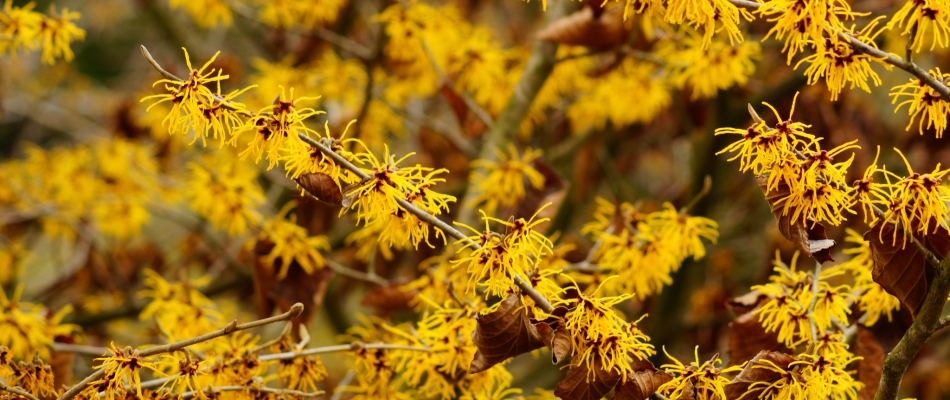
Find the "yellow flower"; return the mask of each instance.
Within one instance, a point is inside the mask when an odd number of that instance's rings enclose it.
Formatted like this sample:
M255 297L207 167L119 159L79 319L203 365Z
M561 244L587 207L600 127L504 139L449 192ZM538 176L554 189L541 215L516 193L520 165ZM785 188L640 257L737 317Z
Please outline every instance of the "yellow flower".
M859 308L866 316L864 326L873 326L882 316L886 316L888 321L892 321L892 313L900 308L899 300L885 291L880 285L873 281L872 276L873 262L869 242L865 241L862 235L848 228L846 241L858 245L844 250L845 254L851 255L851 259L844 263L840 264L840 268L851 272L854 277L854 289L860 293L856 298Z
M207 367L216 360L212 358L202 361L192 357L187 352L185 357L181 359L172 355L164 355L165 359L159 363L167 364L173 364L177 369L177 376L173 379L166 381L158 390L160 391L167 386L170 393L182 393L190 391L198 391L197 398L207 398L202 390L211 383L207 379L209 376ZM186 352L189 350L182 350Z
M499 149L495 149L497 161L481 160L472 161L472 167L478 170L475 180L478 189L478 195L472 203L472 207L477 207L483 210L489 215L493 215L502 207L514 207L526 196L525 179L536 189L542 189L546 178L530 164L542 155L542 151L529 148L520 156L513 144L509 144L507 155Z
M320 251L327 252L331 251L328 239L324 236L310 236L305 228L296 224L296 215L291 216L289 220L285 220L285 216L296 206L296 201L287 203L274 218L266 222L262 227L261 233L257 239L258 243L266 241L273 243L273 247L269 252L266 260L269 265L274 265L279 258L280 268L276 278L280 280L285 277L291 264L295 261L307 274L311 274L317 269L322 269L327 263Z
M284 166L288 177L295 179L306 173L321 173L329 176L342 189L341 182L348 185L356 182L360 179L350 171L337 164L329 157L325 155L316 147L310 145L306 147L290 146L284 148L285 155L279 158L284 161ZM357 120L351 120L338 139L331 136L329 128L329 120L325 124L325 138L321 137L320 140L330 142L332 150L352 162L354 158L353 154L344 148L344 144L349 141L344 139L348 130Z
M947 47L950 36L950 4L944 0L912 0L906 2L894 15L888 24L886 29L905 27L900 35L908 35L914 32L913 42L910 46L917 52L921 51L924 42L928 31L932 31L933 40L930 48L931 52L937 44L942 48Z
M74 325L61 323L63 317L71 311L72 307L65 307L49 317L51 310L41 305L20 301L23 288L20 284L10 298L0 286L0 346L7 347L13 359L22 360L37 353L42 358L50 358L50 349L56 336L69 336L80 330Z
M672 379L658 388L656 392L665 394L668 398L679 398L692 396L695 389L695 398L702 400L726 400L724 388L731 380L722 374L742 371L743 365L737 365L724 369L714 366L723 362L716 353L709 361L701 362L698 353L698 345L694 350L696 361L691 362L688 366L671 356L663 349L665 355L675 363L673 364L665 364L660 367L674 376Z
M914 172L909 162L899 150L894 150L900 155L909 173L904 178L882 168L874 168L885 176L886 184L871 183L873 193L887 194L877 199L868 197L861 200L879 204L886 209L883 217L884 221L895 225L891 243L895 243L899 232L902 237L902 245L906 245L908 235L918 234L925 235L932 230L935 231L947 221L948 215L947 203L950 199L950 189L941 183L943 179L950 171L950 169L941 170L939 162L932 172L922 174ZM883 228L879 240L883 240Z
M897 103L898 99L909 98L900 102L895 109L895 113L904 105L908 105L908 113L910 120L905 130L909 130L919 114L919 132L922 136L926 124L927 129L933 128L936 132L936 137L940 139L947 127L947 116L950 112L950 104L933 88L918 79L914 79L903 85L895 86L890 93L892 104ZM930 75L938 81L942 82L950 79L950 74L942 73L939 68L928 71Z
M169 4L173 9L184 8L201 28L211 28L215 27L219 24L226 27L231 25L233 18L230 6L225 0L169 0Z
M740 8L726 0L673 0L667 2L665 17L665 21L671 24L678 25L686 24L697 28L701 25L705 31L701 46L704 50L710 45L714 33L725 31L729 37L730 44L743 43L743 37L738 27L741 16L750 21L753 20L753 15L746 10Z
M5 0L4 7L0 12L0 35L6 39L0 40L0 55L4 55L8 50L15 56L18 51L23 50L35 50L37 46L36 39L38 36L43 15L32 10L35 4L31 2L22 7L13 7L13 0Z
M139 292L137 296L152 299L141 312L139 316L140 320L149 320L154 318L163 334L171 341L180 340L197 336L218 329L224 319L222 314L218 310L216 304L200 292L198 288L205 286L211 279L207 276L200 279L171 284L154 271L146 268L143 272L143 281L148 288ZM196 347L203 350L209 344L203 343Z
M567 109L567 115L575 132L582 132L594 129L603 130L609 120L614 126L620 127L636 123L648 123L672 103L672 98L669 85L661 79L657 66L644 62L636 62L627 57L617 68L592 83L592 87L588 89L581 89L578 98ZM632 92L637 94L638 106L630 108L627 100Z
M73 21L77 20L81 17L80 13L74 11L70 12L68 8L63 8L62 12L58 15L53 8L49 17L43 17L38 34L38 38L43 48L42 59L43 63L53 65L58 56L69 62L73 60L74 56L73 52L69 46L71 42L85 39L85 31L75 25Z
M156 363L145 359L139 356L138 351L129 347L122 349L117 348L113 342L109 351L113 354L109 356L105 355L94 360L103 362L92 369L102 369L105 374L102 378L91 383L86 390L95 393L105 392L106 398L112 400L117 398L122 399L127 394L126 385L131 386L135 390L140 399L142 395L141 378L140 373L142 369L156 370Z
M677 87L682 88L688 85L692 87L691 99L707 98L715 96L719 90L724 90L737 85L741 86L746 84L749 78L755 71L754 60L761 58L761 46L755 42L743 42L734 45L718 39L707 43L691 30L685 30L685 37L678 41L664 41L655 54L668 61L667 69L670 81Z
M260 161L266 151L269 169L273 168L280 159L280 151L298 151L306 148L305 143L297 137L298 133L314 133L303 123L307 118L325 113L311 108L299 108L297 103L303 101L312 101L320 97L306 97L294 98L294 88L290 89L290 97L281 85L281 93L275 99L273 104L263 108L252 117L247 119L242 127L236 131L230 143L236 143L239 136L244 132L252 132L253 136L249 142L246 149L240 153L242 160L253 154L256 162Z
M816 52L812 55L804 58L795 65L796 70L802 63L810 63L804 74L808 77L808 85L814 85L822 76L831 92L831 100L836 101L840 93L849 82L851 89L858 87L870 94L869 80L876 86L880 86L882 82L878 74L871 69L872 62L884 66L888 69L892 69L889 65L884 63L882 59L875 58L864 53L855 51L850 45L842 41L825 38L821 41L813 42ZM882 30L874 34L870 33L882 17L874 20L859 32L847 32L853 36L875 48L874 39Z
M262 5L258 14L258 19L265 24L272 27L289 28L299 25L310 27L315 27L335 22L340 12L348 1L344 0L257 0L257 3Z
M845 28L840 18L853 18L854 14L845 0L810 0L806 2L795 0L767 0L762 3L757 12L766 18L773 17L768 21L776 23L763 40L775 34L775 40L785 40L783 50L787 55L787 60L789 64L796 53L803 51L807 43L821 43L826 32L833 40L837 40L836 31Z
M244 234L250 226L256 226L263 220L257 209L265 200L263 191L257 182L258 172L254 166L241 162L237 157L227 153L220 154L210 154L202 158L200 163L192 162L187 164L189 175L184 188L184 195L192 209L210 222L215 229L226 230L231 237Z

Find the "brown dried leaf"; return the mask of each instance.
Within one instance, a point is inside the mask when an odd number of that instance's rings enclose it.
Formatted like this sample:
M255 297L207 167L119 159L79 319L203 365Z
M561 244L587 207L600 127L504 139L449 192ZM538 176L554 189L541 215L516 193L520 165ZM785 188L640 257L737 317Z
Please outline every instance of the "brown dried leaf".
M881 345L872 333L863 327L859 327L853 348L855 356L864 357L857 362L857 378L866 385L858 392L859 400L869 400L873 399L880 383L885 355ZM849 370L854 369L854 366L849 366Z
M901 239L902 232L897 233L898 238L896 243L892 240L896 227L892 224L879 223L866 233L864 237L870 244L874 265L872 271L872 277L874 281L883 287L886 291L900 300L902 307L911 312L914 316L922 305L933 277L933 268L928 268L925 257L910 242L902 246ZM950 234L944 227L939 227L935 233L928 234L919 240L926 248L939 257L945 257L950 251ZM934 232L931 228L928 232Z
M651 370L639 371L628 376L627 381L620 386L611 400L646 400L656 392L659 387L672 379L671 375L663 370Z
M537 38L560 44L583 46L597 50L604 50L616 47L624 43L629 35L630 30L623 20L623 7L612 7L603 12L598 18L592 8L586 6L580 10L555 21L537 33Z
M786 368L796 359L792 356L784 353L762 350L746 364L744 368L733 380L733 381L725 386L726 399L731 400L738 399L747 393L750 386L756 382L768 382L780 378L781 374L769 369L759 368L754 368L755 365L760 365L764 360L768 360L782 368ZM758 399L758 394L762 390L757 390L744 398Z
M830 239L826 236L824 226L810 219L806 220L799 218L795 224L791 222L791 213L783 216L784 202L779 203L780 200L788 196L790 192L789 186L782 181L774 191L766 193L768 182L768 176L756 176L756 181L763 192L778 223L779 230L783 236L794 243L799 250L807 256L812 256L819 262L834 261L831 255L831 250L836 241Z
M744 295L730 299L725 303L729 310L737 315L741 315L752 311L769 298L757 289Z
M595 358L591 364L594 370L594 375L588 382L588 376L590 371L586 363L571 368L567 375L557 386L554 392L554 395L564 400L599 400L617 386L622 377L619 373L614 372L614 370L605 371L599 359Z
M535 327L539 333L544 343L551 349L552 355L552 364L558 364L571 354L572 346L572 339L570 333L566 330L562 317L556 316L539 321L532 318L530 321ZM559 310L565 307L558 307Z
M476 315L477 326L473 336L473 342L478 348L470 368L470 373L476 373L484 371L496 364L521 354L526 353L545 346L545 343L538 331L530 322L528 311L522 304L519 294L511 293L501 304L496 311L485 315Z
M777 332L767 332L758 321L758 316L754 315L750 313L746 313L736 318L730 325L732 328L732 332L729 338L728 350L729 358L729 365L738 365L745 361L754 357L760 350L765 351L769 350L774 351L792 351L782 343L778 341L778 336Z
M342 205L343 196L339 186L330 176L322 173L305 173L294 180L309 194L319 201L338 206Z

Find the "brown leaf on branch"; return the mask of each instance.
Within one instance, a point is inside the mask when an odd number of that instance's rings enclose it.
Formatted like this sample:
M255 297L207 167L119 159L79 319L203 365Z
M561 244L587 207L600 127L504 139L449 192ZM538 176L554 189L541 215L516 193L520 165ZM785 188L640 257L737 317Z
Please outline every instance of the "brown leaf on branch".
M476 373L484 371L499 363L515 356L535 350L546 345L538 331L531 323L527 308L524 308L519 295L513 292L501 304L496 311L485 315L476 315L477 326L473 336L473 342L478 348L470 368L470 373Z
M766 193L768 182L768 176L756 176L756 181L765 195L771 210L777 221L779 230L783 236L794 243L799 250L807 256L813 257L819 262L834 261L831 255L831 250L835 244L834 240L828 239L823 225L812 220L800 218L793 224L792 219L792 213L784 214L785 203L781 201L791 193L787 184L781 182L776 189Z
M592 371L588 368L587 363L572 367L567 375L557 386L554 392L554 395L564 400L599 400L616 387L621 380L621 374L617 373L612 369L608 371L604 370L599 358L595 358L591 365L593 369L593 373L590 380L588 376Z
M618 387L612 400L646 400L655 393L659 387L672 379L670 374L661 370L651 369L637 372L628 376L627 381Z
M410 303L420 291L418 289L404 290L403 286L409 281L406 279L392 280L387 286L376 286L365 294L360 304L372 307L377 310L378 315L384 318L389 316L397 312L412 310Z
M566 330L563 318L567 311L566 307L557 307L552 312L552 316L541 320L530 319L530 322L538 331L544 343L551 349L552 355L552 363L557 364L564 360L571 354L573 343L570 333Z
M781 374L773 370L764 368L756 368L755 365L762 365L766 360L770 361L779 367L787 369L790 364L795 361L794 357L785 353L762 350L746 364L744 368L733 380L733 381L725 386L726 399L731 400L735 400L743 397L748 392L751 385L756 382L769 382L781 378ZM757 389L743 398L756 399L761 391L761 389Z
M905 245L901 240L903 232L897 232L897 241L893 241L895 226L891 224L879 223L866 232L863 238L870 243L873 263L872 279L892 295L898 298L904 308L915 316L924 300L933 277L933 270L928 267L925 257L909 240ZM925 248L941 258L950 254L950 233L942 226L935 231L929 228L928 234L918 239Z
M758 290L754 290L744 295L727 300L726 305L728 309L737 315L741 315L752 311L769 298Z
M765 351L792 351L782 343L778 341L778 331L766 332L758 320L758 316L751 313L745 313L736 318L730 325L732 329L728 345L729 365L738 365L756 355L760 350Z
M857 377L865 386L859 391L858 396L859 400L872 400L877 390L880 383L885 355L880 343L875 337L873 333L862 327L858 327L858 330L853 349L855 356L863 358L857 362L857 366L849 366L848 370L857 369Z
M334 180L328 175L321 173L307 173L299 176L295 180L305 192L322 202L338 206L342 204L343 197L340 188Z
M631 31L623 19L624 7L620 6L608 8L598 16L591 7L585 7L580 10L554 21L536 34L539 39L565 45L572 45L583 46L596 50L604 50L613 48L623 44Z

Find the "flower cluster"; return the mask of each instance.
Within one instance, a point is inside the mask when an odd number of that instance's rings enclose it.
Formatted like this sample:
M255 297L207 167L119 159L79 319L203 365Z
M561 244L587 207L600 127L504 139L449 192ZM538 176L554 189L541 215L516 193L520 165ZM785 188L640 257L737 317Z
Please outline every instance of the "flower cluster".
M483 288L486 295L502 296L514 287L514 279L518 276L524 277L529 270L536 269L544 256L552 253L552 241L535 229L538 225L548 221L547 217L536 219L537 213L528 219L521 218L505 221L490 217L482 211L482 219L485 223L485 230L479 231L466 225L462 225L476 234L458 242L464 244L457 252L459 259L452 263L466 266L469 276L467 291L473 291L477 288ZM503 225L506 229L504 236L492 230L490 224L492 222Z
M683 261L689 257L696 259L704 257L706 253L703 239L715 243L719 236L717 223L707 218L687 215L685 210L679 211L666 202L661 210L646 213L629 203L623 203L618 206L602 198L597 198L597 206L593 221L584 226L582 232L590 233L597 242L602 243L591 261L600 268L599 274L620 276L617 280L604 281L604 290L610 294L635 293L641 299L661 291L663 287L672 282L671 274L678 270ZM575 279L588 280L579 272L571 274Z
M827 222L835 226L846 220L844 213L853 213L851 209L855 203L854 191L842 183L853 160L853 156L846 161L836 163L834 158L846 150L857 148L856 141L846 143L830 150L822 150L818 139L804 131L809 125L791 120L791 116L794 112L794 101L789 119L782 120L777 111L767 104L773 111L777 120L773 129L756 115L754 124L747 129L721 128L716 130L716 135L727 134L742 135L741 139L726 147L717 154L736 153L729 161L739 160L740 171L751 171L761 179L760 185L768 196L780 196L771 207L780 207L782 215L789 215L793 224L799 221L808 223Z
M588 379L600 368L625 376L634 372L631 365L632 359L643 360L656 353L648 338L637 326L639 320L629 323L612 307L632 297L632 294L606 297L597 297L602 285L589 296L577 291L571 291L577 296L558 301L570 308L564 318L567 330L571 332L572 344L572 365L577 366L584 365L590 370Z
M19 286L11 298L0 287L0 364L5 360L24 360L28 357L36 354L45 359L49 359L50 353L50 348L57 337L71 337L78 332L78 326L62 323L63 317L71 311L72 307L66 307L55 313L51 310L41 305L20 301L23 286ZM0 373L4 370L0 365Z
M326 262L320 251L327 252L331 249L328 239L324 236L310 236L305 228L297 224L295 215L285 219L291 209L296 206L296 202L290 202L272 219L266 222L262 227L260 235L255 242L257 249L271 247L263 252L267 254L266 265L280 265L276 276L279 281L285 277L292 263L299 265L307 274L311 274L317 269L323 268Z
M942 48L946 48L950 42L950 3L940 0L915 0L906 2L894 15L888 24L887 29L902 28L901 36L912 35L912 41L910 45L916 52L920 52L928 36L932 36L930 51L938 45Z
M804 58L796 64L795 68L804 63L810 64L805 71L809 84L814 85L820 78L824 78L831 95L831 100L836 101L842 90L849 84L851 89L858 87L870 94L869 80L876 86L881 85L882 81L876 72L871 69L872 64L882 65L890 70L890 65L883 62L883 60L855 50L849 44L839 40L835 40L836 36L824 37L819 45L812 45L816 53ZM874 40L881 31L873 32L880 18L868 24L861 32L843 31L848 34L876 48Z
M545 181L545 176L535 168L533 164L542 154L541 150L526 149L520 156L514 145L509 145L507 153L495 148L496 160L476 160L471 164L478 174L474 179L479 194L472 203L472 207L478 207L489 215L494 215L497 211L513 207L526 197L526 181L533 188L537 190L543 188Z
M909 131L915 120L919 119L918 125L921 136L925 129L934 129L937 138L941 138L947 127L947 116L950 112L950 102L942 98L939 92L919 79L911 79L907 84L895 86L890 94L893 103L897 103L896 112L906 105L910 121L905 129ZM929 71L929 75L938 81L943 82L950 80L950 74L942 73L939 68Z
M668 398L675 399L693 396L694 389L696 398L703 399L726 399L725 385L731 382L724 374L742 371L742 366L738 365L726 368L720 368L715 365L723 363L718 354L714 355L709 361L701 362L699 356L699 349L697 345L694 352L696 360L686 365L664 351L668 358L672 360L674 364L665 364L660 367L673 376L671 380L658 388L657 392L665 394Z
M33 10L35 3L29 3L24 6L13 6L13 0L6 0L3 7L0 11L0 57L8 52L15 56L17 52L42 50L42 63L47 64L54 64L57 58L61 58L68 62L73 60L74 54L70 46L71 42L84 40L86 32L74 23L81 17L80 13L64 8L60 12L51 6L48 16Z
M851 287L847 285L831 286L828 279L845 273L844 268L838 266L821 270L815 283L815 275L796 269L798 253L794 255L790 264L783 263L777 252L773 263L775 274L770 277L769 283L751 287L768 297L768 301L754 311L760 322L767 332L778 331L778 340L788 346L793 347L801 343L816 342L818 334L835 327L837 323L847 323L852 298Z

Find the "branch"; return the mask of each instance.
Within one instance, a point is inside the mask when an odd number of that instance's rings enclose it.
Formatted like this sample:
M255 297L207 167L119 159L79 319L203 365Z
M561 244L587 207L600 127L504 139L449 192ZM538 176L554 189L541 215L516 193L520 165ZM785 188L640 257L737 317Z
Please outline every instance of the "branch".
M11 386L7 385L1 378L0 381L0 391L4 391L33 400L39 400L38 398L25 390L19 387Z
M305 356L332 353L354 351L362 349L405 350L427 352L432 350L428 347L390 344L388 343L377 343L365 344L361 342L354 342L349 344L313 348L301 351L270 354L261 356L257 359L261 361L287 360Z
M893 400L897 398L899 388L902 378L908 367L927 340L937 329L946 325L947 321L939 319L950 292L950 256L942 260L930 287L920 311L910 327L893 350L885 358L880 384L874 400Z
M534 45L522 75L506 105L491 125L484 141L479 155L480 159L492 161L496 159L495 149L511 139L520 127L526 116L533 101L554 69L558 44L542 40L538 40ZM477 217L474 203L478 194L474 185L470 185L464 197L460 203L462 207L458 220L471 226ZM570 9L576 7L575 3L570 1L557 1L545 15L546 25L569 13ZM482 173L481 168L473 168L470 172L470 176ZM475 182L470 178L468 182Z
M950 325L950 316L947 316L940 318L935 329L935 330L939 330L944 328Z
M330 259L326 259L326 263L328 267L338 274L346 276L354 279L359 280L381 286L388 286L389 281L374 275L370 275L345 266L340 263Z
M108 349L102 347L55 342L52 345L52 349L57 352L69 353L73 353L97 356L102 356L107 354Z
M197 397L202 398L208 398L210 394L215 394L220 392L233 391L253 392L258 393L295 396L305 398L314 398L324 395L324 391L312 392L305 392L296 390L271 388L264 386L221 386L219 387L213 387L202 390L197 390L185 392L179 395L178 399L189 399Z
M472 241L465 235L457 229L402 198L395 198L397 204L403 209L414 215L421 220L441 230L448 235L463 243L469 244L474 249L480 249L480 245ZM333 159L335 163L352 172L364 180L372 178L368 174L328 147L320 141L311 138L303 133L298 133L300 139L318 149L323 153ZM520 274L514 273L512 278L517 286L527 295L544 311L550 313L553 309L549 301L532 287Z
M176 342L144 349L137 351L138 356L143 358L160 354L177 351L192 345L204 342L239 331L253 328L277 322L291 320L297 317L305 309L302 303L296 303L285 313L275 316L243 324L237 324L237 320L234 320L225 327L219 330L192 338ZM105 375L105 368L100 368L77 384L73 386L56 400L67 400L76 396L91 383L100 379Z
M834 30L834 33L856 51L878 59L884 63L891 65L904 70L912 74L925 84L931 87L938 92L943 100L950 102L950 87L935 78L915 64L908 56L906 60L894 55L883 51L859 40L853 36L845 32ZM762 4L747 0L728 0L734 5L751 10L757 10L761 8Z

